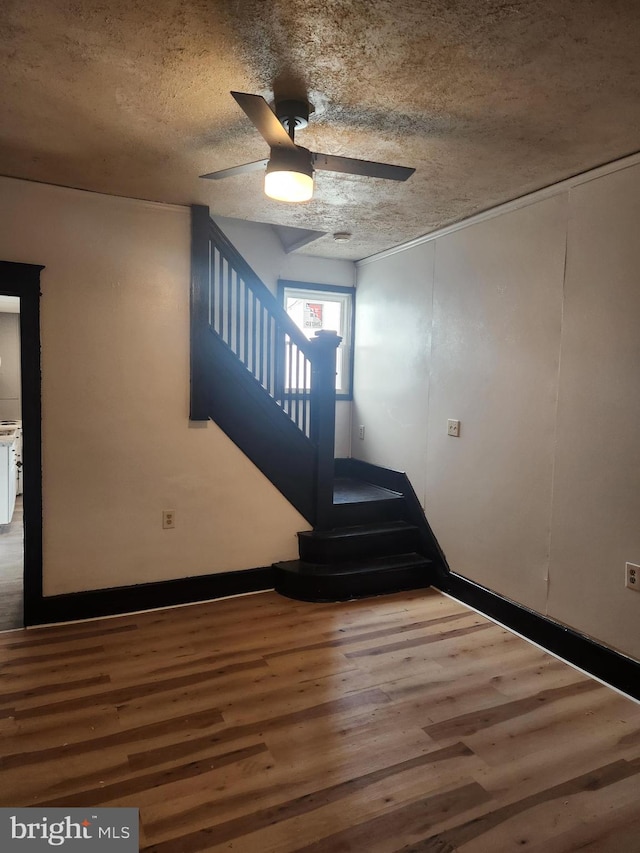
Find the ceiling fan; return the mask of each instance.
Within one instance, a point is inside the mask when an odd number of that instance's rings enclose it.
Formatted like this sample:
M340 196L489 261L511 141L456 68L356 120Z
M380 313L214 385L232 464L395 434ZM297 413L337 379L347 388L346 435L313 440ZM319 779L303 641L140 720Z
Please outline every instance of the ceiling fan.
M308 201L313 195L313 170L321 170L401 181L406 181L416 169L406 167L346 157L316 153L295 143L294 135L296 130L307 126L310 108L307 102L295 100L282 100L275 103L275 113L261 96L231 91L231 94L271 148L269 158L206 174L202 178L216 180L265 169L265 194L276 200L292 202Z

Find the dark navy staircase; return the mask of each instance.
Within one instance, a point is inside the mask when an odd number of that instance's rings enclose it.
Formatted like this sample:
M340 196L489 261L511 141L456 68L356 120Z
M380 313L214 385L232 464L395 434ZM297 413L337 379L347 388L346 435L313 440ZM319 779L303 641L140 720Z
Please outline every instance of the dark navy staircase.
M351 459L337 459L331 528L303 531L298 534L300 559L275 563L275 590L289 597L303 600L324 601L343 600L431 586L436 569L443 559L420 505L405 474Z
M211 219L207 207L192 207L191 377L191 420L214 420L308 521L312 529L299 533L299 560L275 563L273 569L275 589L285 595L306 600L338 600L429 586L444 560L406 475L353 459L334 459L336 349L340 340L334 333L320 332L310 342L293 323L276 299Z

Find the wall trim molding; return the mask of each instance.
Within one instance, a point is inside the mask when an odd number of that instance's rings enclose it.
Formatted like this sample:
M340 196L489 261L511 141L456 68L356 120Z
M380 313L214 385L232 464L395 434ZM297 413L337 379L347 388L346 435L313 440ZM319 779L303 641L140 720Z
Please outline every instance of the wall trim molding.
M63 184L53 183L36 179L0 174L0 180L23 183L36 184L46 188L67 191L71 193L98 196L113 202L131 202L139 206L158 211L163 210L174 212L178 211L188 217L190 213L190 205L158 201L136 196L119 195L102 191L89 189L84 187Z
M274 571L271 566L252 569L169 580L129 586L94 590L43 597L34 606L29 624L33 626L98 618L199 602L271 589L274 585Z
M510 600L455 573L440 573L432 582L434 587L483 614L567 662L640 703L640 662L615 651L572 629Z
M407 242L356 261L357 268L383 259L479 223L528 206L566 192L573 188L621 170L640 164L640 151L620 159L606 163L585 172L582 172L563 180L480 212L469 217L442 227Z
M23 624L30 624L42 595L42 502L41 393L40 290L40 276L43 266L9 261L0 261L0 293L20 297L20 348L23 442L24 528L23 561Z

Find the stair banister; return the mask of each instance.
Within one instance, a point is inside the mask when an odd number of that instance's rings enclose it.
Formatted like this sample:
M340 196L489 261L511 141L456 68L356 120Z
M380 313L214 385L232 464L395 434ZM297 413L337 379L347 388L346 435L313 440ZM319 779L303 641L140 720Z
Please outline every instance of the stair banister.
M335 332L321 332L310 341L211 218L207 207L194 204L192 210L191 366L191 420L214 420L310 523L331 527L334 476L336 350L341 340Z
M316 465L315 482L316 504L316 528L325 529L330 527L333 506L336 398L336 359L337 349L342 339L335 331L318 331L311 341L312 353L311 406L311 438L316 446Z
M277 321L280 332L286 334L302 353L309 354L309 341L286 312L278 300L258 276L220 228L209 218L208 209L206 207L209 235L214 238L216 247L225 258L233 269L242 279L251 291L255 293L261 303Z

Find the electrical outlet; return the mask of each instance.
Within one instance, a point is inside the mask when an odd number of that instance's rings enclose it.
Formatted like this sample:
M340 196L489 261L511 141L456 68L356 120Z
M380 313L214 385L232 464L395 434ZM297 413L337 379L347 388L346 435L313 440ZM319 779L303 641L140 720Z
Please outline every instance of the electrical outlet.
M172 510L164 510L162 514L162 527L165 529L171 529L175 528L175 512Z
M448 436L453 437L460 437L460 421L453 419L449 419L447 423L447 432Z
M359 439L364 440L365 436L365 426L360 424L359 429Z
M625 587L632 590L640 592L640 565L627 562L625 565Z

